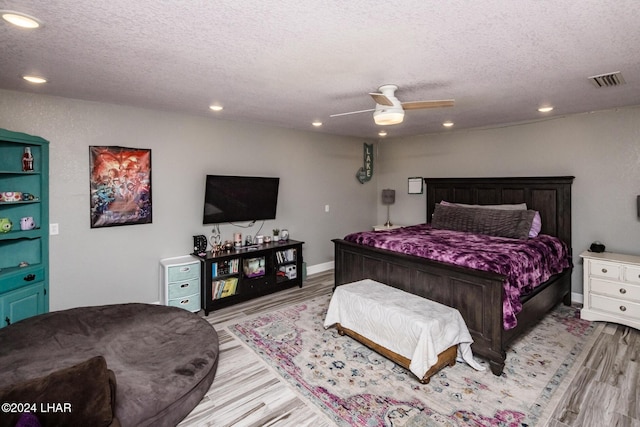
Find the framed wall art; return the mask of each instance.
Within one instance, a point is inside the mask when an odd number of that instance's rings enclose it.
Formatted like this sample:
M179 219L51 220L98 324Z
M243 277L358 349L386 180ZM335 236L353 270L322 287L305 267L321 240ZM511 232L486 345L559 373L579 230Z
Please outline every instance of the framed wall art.
M151 149L130 148L115 146L89 146L90 160L90 208L91 228L152 223L151 173Z
M409 177L408 180L408 194L422 194L423 192L423 178L421 177Z

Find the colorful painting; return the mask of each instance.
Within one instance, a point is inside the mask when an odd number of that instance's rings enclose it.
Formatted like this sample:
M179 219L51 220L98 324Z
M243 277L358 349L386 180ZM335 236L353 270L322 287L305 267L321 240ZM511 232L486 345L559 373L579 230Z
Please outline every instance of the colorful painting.
M90 185L91 199L90 203L92 228L152 223L151 173L151 150L111 146L90 146Z

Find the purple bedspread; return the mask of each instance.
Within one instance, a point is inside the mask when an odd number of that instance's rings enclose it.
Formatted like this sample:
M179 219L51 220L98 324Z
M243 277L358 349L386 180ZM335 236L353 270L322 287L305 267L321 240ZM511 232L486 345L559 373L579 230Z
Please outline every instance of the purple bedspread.
M522 310L520 296L525 295L555 274L559 273L572 265L571 256L566 244L559 239L548 235L543 235L525 240L498 237L432 228L427 223L392 230L360 232L347 235L344 240L360 244L407 254L478 270L492 272L504 275L503 325L506 330L511 329L517 325L516 315Z

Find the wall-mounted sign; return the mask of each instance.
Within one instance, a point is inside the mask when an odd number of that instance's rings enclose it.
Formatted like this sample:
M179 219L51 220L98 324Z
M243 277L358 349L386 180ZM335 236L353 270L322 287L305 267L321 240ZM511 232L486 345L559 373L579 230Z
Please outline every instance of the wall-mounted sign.
M373 160L374 156L373 151L373 144L369 144L363 143L363 149L364 165L358 171L356 175L358 181L362 184L370 180L373 174Z

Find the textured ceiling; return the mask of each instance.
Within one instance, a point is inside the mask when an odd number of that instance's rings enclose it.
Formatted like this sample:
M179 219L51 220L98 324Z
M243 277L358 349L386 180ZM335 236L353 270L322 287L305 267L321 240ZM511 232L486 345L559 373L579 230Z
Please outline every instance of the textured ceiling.
M403 124L385 127L390 137L448 131L440 124L447 119L455 122L455 129L491 126L640 104L640 0L512 0L452 1L302 0L241 1L189 0L120 0L98 1L74 0L0 0L0 9L19 11L34 16L45 25L35 30L18 29L0 19L0 88L157 109L341 135L375 138L380 127L374 124L371 113L329 118L331 114L373 108L375 102L366 94L389 82L400 87L396 94L401 101L455 98L453 108L407 111ZM618 87L596 88L587 77L621 70L627 84ZM35 87L19 78L25 74L41 74L50 82ZM536 108L550 103L556 110L543 116ZM224 111L215 114L207 108L214 102L224 105ZM314 119L325 123L320 129L310 126Z

